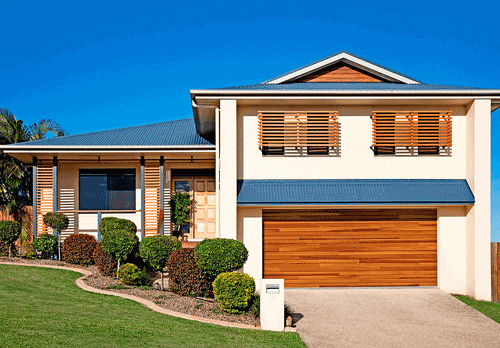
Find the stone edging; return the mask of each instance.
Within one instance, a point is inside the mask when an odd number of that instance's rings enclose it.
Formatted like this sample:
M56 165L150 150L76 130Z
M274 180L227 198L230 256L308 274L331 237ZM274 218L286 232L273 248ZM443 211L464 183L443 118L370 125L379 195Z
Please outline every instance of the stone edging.
M78 272L84 274L84 276L77 279L76 282L77 286L84 290L95 293L115 296L133 300L141 304L154 311L176 317L200 322L230 327L249 329L254 329L261 330L260 326L255 327L251 325L234 323L200 317L177 312L167 309L161 307L148 300L131 295L107 291L95 288L88 285L83 281L86 277L92 275L92 272L79 268L59 266L47 265L26 264L22 263L0 262L0 264L49 268L68 270Z

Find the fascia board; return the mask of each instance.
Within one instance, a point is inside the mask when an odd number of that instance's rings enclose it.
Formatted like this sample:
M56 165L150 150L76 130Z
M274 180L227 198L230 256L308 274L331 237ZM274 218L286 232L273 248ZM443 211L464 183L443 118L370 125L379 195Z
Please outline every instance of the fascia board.
M442 94L455 95L474 95L480 97L489 97L489 99L495 99L500 98L500 90L477 90L473 89L459 90L401 90L396 89L392 90L195 90L191 91L196 100L205 98L211 95L218 95L218 98L228 97L229 98L240 95L250 95L254 94L259 95L284 95L282 94L297 95L303 94L312 95L326 95L324 94L337 95L351 94L362 95L366 94L373 95L393 94L402 95L437 95Z
M114 146L57 146L35 145L30 146L26 145L21 146L9 145L0 146L0 150L6 153L29 153L33 152L46 153L67 152L90 153L114 153L127 151L127 153L150 152L215 152L215 146L193 146L189 147L171 146L167 147L157 146L131 147Z
M420 84L420 82L398 74L368 62L362 59L358 58L346 53L341 53L337 55L324 60L312 65L308 66L304 68L281 77L265 82L268 84L279 84L293 79L314 71L319 70L324 67L335 63L343 59L354 63L360 66L376 72L380 74L404 83L409 84Z

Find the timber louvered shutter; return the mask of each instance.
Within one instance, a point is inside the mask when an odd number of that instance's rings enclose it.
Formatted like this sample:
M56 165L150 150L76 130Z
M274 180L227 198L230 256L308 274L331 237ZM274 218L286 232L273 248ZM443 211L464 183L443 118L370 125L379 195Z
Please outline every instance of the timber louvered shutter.
M36 226L38 235L45 233L53 234L53 230L44 225L43 221L43 217L46 213L54 211L54 177L53 164L52 160L39 160L38 162L36 174Z
M159 161L146 160L144 168L144 223L145 236L158 235L163 219L163 212L160 208L161 202L160 192L161 186L161 178Z
M441 150L445 150L449 155L452 144L452 111L375 111L372 114L372 145L375 154L396 154L406 152L414 154L430 154L439 155Z

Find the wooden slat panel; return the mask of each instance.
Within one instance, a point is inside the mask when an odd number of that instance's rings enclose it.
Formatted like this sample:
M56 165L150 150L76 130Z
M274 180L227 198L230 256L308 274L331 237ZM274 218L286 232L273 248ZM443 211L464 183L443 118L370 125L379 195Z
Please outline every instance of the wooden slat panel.
M259 147L265 146L274 147L284 146L287 147L312 147L317 146L338 147L340 143L339 137L340 133L340 128L336 111L326 112L274 112L260 111L258 114L258 141Z
M380 148L383 153L394 153L397 148L414 149L420 153L439 154L439 149L444 148L449 149L452 145L452 115L451 111L422 111L414 112L392 111L374 111L372 114L372 146Z
M320 70L316 72L310 74L299 79L292 81L297 83L308 82L385 82L381 79L376 77L360 71L346 65L342 63L339 63Z
M161 178L159 161L146 161L144 169L144 213L144 229L146 237L158 234L163 220L163 211L160 210Z
M322 215L320 211L308 212L283 211L281 215L279 211L269 211L263 213L264 225L264 278L285 278L285 287L335 287L358 286L437 286L437 227L435 210L373 210L324 210Z
M53 167L52 162L39 162L37 167L36 176L36 193L37 197L36 202L36 217L37 235L44 233L53 234L53 230L43 224L43 216L47 213L53 211L54 207L53 203L54 195L54 188Z

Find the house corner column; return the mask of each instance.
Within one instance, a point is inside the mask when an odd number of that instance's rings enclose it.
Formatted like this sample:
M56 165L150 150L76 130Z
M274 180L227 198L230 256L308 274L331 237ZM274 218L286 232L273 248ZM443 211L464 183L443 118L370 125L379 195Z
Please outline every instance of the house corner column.
M475 205L467 209L467 294L479 300L491 301L491 225L490 193L491 187L490 177L491 169L491 100L487 99L473 101L467 113L467 180L475 198Z
M221 100L220 103L220 164L219 168L220 172L220 180L219 201L220 213L220 238L228 238L237 239L237 100Z
M246 208L240 207L238 210L238 240L243 242L248 251L248 258L243 268L243 271L253 277L255 281L257 289L260 289L260 282L263 277L263 231L262 208Z
M37 183L37 157L33 155L33 171L32 176L33 174L32 181L32 223L33 239L37 237L37 187L36 189Z
M144 156L141 156L140 162L141 168L141 240L144 239L145 235L145 175L144 171L145 161Z

